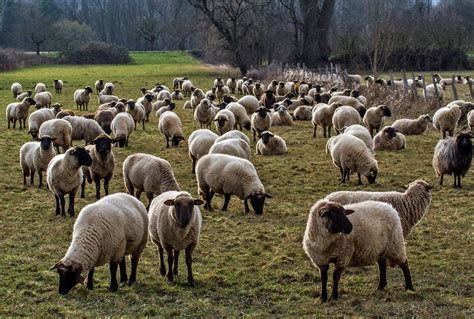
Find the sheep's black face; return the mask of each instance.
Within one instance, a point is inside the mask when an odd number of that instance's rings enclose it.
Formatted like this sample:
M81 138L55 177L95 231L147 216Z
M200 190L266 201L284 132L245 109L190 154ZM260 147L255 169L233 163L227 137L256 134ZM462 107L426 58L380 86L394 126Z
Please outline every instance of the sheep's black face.
M80 147L76 147L70 154L76 156L78 159L79 164L82 166L90 166L92 163L92 159L88 152L85 148Z
M38 135L38 131L36 130L29 130L28 133L31 134L31 135L33 139L37 139Z
M264 107L259 107L261 108L258 108L256 112L258 112L259 116L263 118L265 118L266 117L268 112L270 112L270 110L268 110L268 109Z
M116 137L116 141L121 149L122 148L125 146L126 138L122 136L118 137Z
M272 133L268 132L263 132L261 136L262 141L265 145L269 143L271 139L274 135Z
M273 91L269 90L267 90L266 93L266 98L268 99L272 99L273 97Z
M352 97L356 98L360 96L360 95L359 91L355 90L352 90L351 95Z
M256 83L255 85L256 89L259 89L260 87L260 83Z
M224 94L223 101L223 102L227 104L232 102L232 100L229 96L225 95Z
M217 122L219 127L224 127L225 125L225 121L226 123L227 119L223 117L218 117L215 121Z
M377 175L378 171L374 169L371 169L369 173L366 177L369 183L370 184L376 183L375 182Z
M363 118L366 112L366 109L365 108L361 106L361 108L360 106L357 110L359 114L361 117L362 118Z
M86 88L85 86L85 92L89 94L91 94L93 91L91 87L87 86Z
M472 136L471 135L466 133L461 133L463 134L459 134L456 139L456 143L458 148L462 153L466 153L471 152L472 148L472 144L471 140Z
M257 216L258 215L262 215L263 213L263 209L265 201L265 198L273 198L269 195L264 193L259 193L255 194L252 194L247 197L247 199L249 199L252 206Z
M282 82L280 82L279 85L279 87L284 88L284 85L286 85Z
M214 101L216 98L217 97L213 94L210 94L208 97L208 98L210 101Z
M243 125L243 126L246 130L250 130L251 126L251 122L250 121L246 121Z
M174 110L176 106L176 104L174 103L170 103L168 107L170 111L171 110Z
M153 96L151 94L147 93L145 96L145 99L149 102L151 102L153 100Z
M108 137L98 137L100 138L96 138L91 144L94 144L97 152L98 153L103 157L108 155L107 154L111 151L111 144L113 141Z
M390 116L392 115L390 109L386 106L383 107L383 112L384 116L388 117L392 117Z
M178 222L181 228L185 228L189 224L192 219L194 215L194 205L200 205L204 203L201 199L195 199L187 197L178 197L173 200L166 200L163 204L174 207L174 218L176 222Z
M60 262L54 266L51 270L56 269L59 275L59 287L58 292L63 295L67 294L75 285L79 283L83 283L84 278L81 274L81 267L73 266L75 265L65 266Z
M386 128L385 129L385 133L387 137L387 138L391 139L396 137L396 130L392 127L388 127Z
M322 98L320 94L315 94L315 99L316 103L320 103L322 102Z
M40 145L41 149L46 150L50 149L51 145L52 145L53 139L49 136L44 136L40 138Z
M354 212L350 210L345 210L343 206L335 203L329 203L321 208L319 212L320 216L323 220L323 224L329 232L334 234L339 233L350 234L352 230L352 224L346 215L348 215Z
M172 141L172 146L178 147L180 141L184 141L185 140L184 137L180 136L173 136Z

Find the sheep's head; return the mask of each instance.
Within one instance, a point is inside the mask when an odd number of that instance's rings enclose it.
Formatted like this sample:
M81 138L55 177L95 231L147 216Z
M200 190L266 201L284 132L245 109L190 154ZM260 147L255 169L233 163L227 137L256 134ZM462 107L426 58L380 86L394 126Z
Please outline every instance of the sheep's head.
M432 123L432 119L429 114L423 114L425 115L421 115L420 118L427 122Z
M212 93L207 96L207 97L210 101L214 101L216 99L216 95Z
M396 137L397 130L394 128L390 126L388 126L383 128L382 133L387 139L392 139Z
M338 88L337 87L333 87L331 88L330 88L329 92L332 93L338 91Z
M172 140L172 146L178 147L180 141L184 141L186 139L183 136L179 135L173 135Z
M387 83L382 79L378 79L374 81L376 84L384 85Z
M130 110L134 110L135 108L135 106L136 102L132 99L131 99L127 101L127 105Z
M422 179L419 179L412 182L408 185L403 186L403 188L409 192L416 190L423 189L421 190L428 192L430 195L432 192L433 186L429 184L429 183Z
M60 79L54 79L54 83L57 84L59 80Z
M84 89L86 93L87 94L91 94L93 91L91 87L90 86L86 86Z
M257 215L262 215L263 213L263 209L266 197L267 198L271 198L273 197L263 192L256 192L258 193L251 194L246 197L245 200L250 200L250 202L254 210Z
M315 85L314 88L315 88L317 93L321 93L322 91L322 86L320 85Z
M391 116L391 112L389 108L387 107L389 106L384 105L380 105L379 107L382 112L383 116L388 117L390 117Z
M224 95L223 98L223 102L227 104L232 102L233 101L231 97L227 95Z
M269 131L264 131L261 135L262 143L266 145L269 143L272 138L273 138L274 134Z
M180 90L178 89L177 89L173 92L177 95L181 94L180 93Z
M267 90L265 93L267 99L272 99L274 95L274 92L271 90Z
M52 143L57 139L56 137L52 137L48 135L44 135L39 138L40 144L40 148L44 150L48 150L52 147ZM33 134L32 135L33 137Z
M344 95L346 96L350 96L351 94L351 90L349 89L345 89L343 92Z
M89 156L89 151L82 147L75 147L70 149L69 149L66 153L77 158L77 161L80 166L90 166L92 163L92 159L90 155Z
M347 210L341 205L334 202L324 201L316 204L317 209L315 213L322 227L325 227L328 232L334 234L341 233L346 234L350 234L353 228L352 224L347 216L355 212L352 210Z
M471 140L474 136L472 132L468 132L470 133L460 133L456 138L456 143L458 150L462 153L471 153L472 151L472 144Z
M322 101L322 96L319 94L315 94L314 98L316 103L321 103Z
M98 154L102 157L106 157L111 151L111 144L116 142L116 141L106 134L101 134L95 138L90 144L95 145L96 150Z
M67 294L75 285L79 283L82 284L85 279L81 274L82 270L82 266L78 264L66 260L64 261L60 261L54 265L51 269L52 270L56 269L59 275L59 293L63 295Z
M37 129L32 129L30 128L28 132L28 134L31 134L32 138L36 140L38 136L38 132L39 133Z
M376 167L372 168L371 168L366 176L367 179L369 184L371 184L375 183L376 178L378 173L378 168Z
M232 77L230 78L232 82L235 82L236 78L234 77Z
M200 199L193 199L192 197L184 195L178 195L175 199L171 199L164 201L164 204L168 206L173 206L172 217L175 222L180 225L181 228L185 228L190 222L194 216L194 205L201 205L205 203Z
M366 112L366 110L364 106L358 106L356 109L358 112L361 118L363 118Z
M279 106L277 110L279 114L282 114L287 113L287 109L286 107L281 105L282 106Z
M117 143L119 147L122 148L124 147L126 143L127 137L123 135L118 135L115 137L116 145L117 147Z
M284 82L279 82L278 85L280 88L284 88L285 84Z
M224 127L226 122L228 122L229 121L227 117L222 115L220 115L218 116L213 120L218 123L216 124L220 127Z
M171 99L169 98L165 98L164 101L165 106L166 105L170 105L171 101Z
M29 97L25 97L22 102L28 104L29 106L34 105L36 104L35 100L33 98Z
M104 80L99 80L99 82L102 86L104 84Z
M357 90L352 90L350 94L350 96L354 97L355 98L359 97L360 96L360 92Z
M255 84L255 88L258 89L260 88L261 84L262 83L258 82L256 83Z
M256 111L255 113L259 113L258 114L261 118L265 118L269 112L271 112L270 110L263 106L260 106Z
M226 108L227 107L227 103L225 102L223 102L219 104L219 109L222 110ZM211 106L213 105L209 105L209 109Z
M150 93L146 93L144 96L145 99L149 102L151 102L153 99L153 95Z
M278 81L274 80L270 83L274 86L277 86L278 85Z
M175 109L176 105L175 103L171 102L170 103L168 106L168 109L171 111Z

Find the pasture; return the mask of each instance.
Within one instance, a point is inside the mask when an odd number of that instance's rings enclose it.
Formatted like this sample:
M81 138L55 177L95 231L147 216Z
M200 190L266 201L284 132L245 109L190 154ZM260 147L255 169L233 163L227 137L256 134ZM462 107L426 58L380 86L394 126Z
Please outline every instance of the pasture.
M430 131L422 136L407 136L407 149L399 152L376 152L380 170L376 184L368 185L366 179L360 187L354 178L343 186L339 180L339 171L324 150L326 141L318 128L317 138L313 139L311 122L295 121L292 126L271 127L271 131L283 137L287 142L289 153L283 156L267 157L252 154L252 160L267 191L274 198L267 200L263 216L244 213L243 204L233 196L227 213L216 209L211 214L201 207L204 220L201 240L194 253L195 288L188 288L184 259L180 259L180 274L172 285L159 275L159 261L156 247L149 241L139 264L137 282L133 287L121 286L118 292L108 293L109 275L108 265L96 269L94 291L78 285L67 296L58 295L58 273L49 269L65 254L70 242L74 219L57 217L54 212L54 196L49 190L23 185L18 156L20 146L31 139L26 130L7 130L5 120L2 116L0 147L0 205L1 297L0 316L110 316L114 315L141 316L288 316L329 315L386 316L473 316L474 303L472 255L474 251L472 221L474 209L474 178L471 170L463 181L463 190L452 189L452 177L447 176L444 187L440 187L431 166L433 150L439 138L439 132ZM402 271L398 268L388 270L388 285L385 291L377 291L378 270L376 266L348 270L343 273L337 302L319 303L320 275L303 252L302 241L310 206L319 199L336 190L402 191L402 186L420 177L434 185L433 200L428 213L406 241L415 292L405 292ZM115 66L43 66L2 73L0 77L0 96L2 115L11 101L10 84L16 81L31 90L36 82L45 82L52 93L52 80L59 77L66 84L61 95L53 93L53 101L75 111L72 98L74 90L94 83L99 78L115 83L117 96L137 99L140 95L139 87L151 88L157 81L172 87L171 80L176 76L188 76L198 88L209 89L218 73L214 69L201 64L183 53L134 53L135 64ZM166 141L157 128L157 121L153 112L144 132L140 127L131 135L129 149L113 148L118 163L110 187L112 193L125 191L122 178L122 163L128 155L138 152L148 153L169 160L181 188L197 196L196 178L191 174L191 162L187 153L187 141L176 148L166 149ZM178 101L176 111L182 121L186 138L199 126L191 111L182 108L184 101ZM88 185L85 199L76 198L76 214L84 206L94 201L94 186ZM223 205L223 196L214 198L215 209ZM98 104L94 92L89 111L94 111Z

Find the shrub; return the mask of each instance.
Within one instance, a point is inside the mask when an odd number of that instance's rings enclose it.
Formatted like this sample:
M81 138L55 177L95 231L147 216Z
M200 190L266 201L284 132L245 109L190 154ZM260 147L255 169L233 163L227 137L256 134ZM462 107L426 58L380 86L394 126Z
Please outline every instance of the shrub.
M123 64L130 63L131 59L127 48L111 44L96 42L90 42L76 49L63 52L63 56L61 60L62 63L73 64Z
M13 69L26 67L44 64L52 64L55 60L51 58L37 55L33 53L28 53L21 51L13 49L0 49L0 71L14 70Z

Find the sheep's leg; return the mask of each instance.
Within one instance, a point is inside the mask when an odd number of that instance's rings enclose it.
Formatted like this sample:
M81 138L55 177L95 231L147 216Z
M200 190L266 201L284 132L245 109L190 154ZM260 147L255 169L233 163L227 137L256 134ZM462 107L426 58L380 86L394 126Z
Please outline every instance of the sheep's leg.
M317 137L316 136L317 125L314 125L313 123L313 138Z
M225 194L224 197L225 198L224 205L222 209L222 211L227 211L229 202L230 202L231 195L229 194Z
M147 196L149 202L147 210L148 209L149 211L149 207L151 206L151 203L153 199L153 193L149 192L146 192L146 196Z
M166 136L167 148L169 148L169 138L167 137Z
M128 147L128 138L126 138L125 143L125 147Z
M212 199L210 193L211 193L210 190L209 186L205 185L203 188L204 198L206 202L204 206L208 211L212 211L211 201Z
M133 197L134 193L134 187L129 178L127 177L129 176L124 176L124 183L128 194L132 195Z
M75 213L74 209L75 193L76 192L71 192L69 195L69 213L70 217L74 217Z
M126 264L126 260L125 255L120 262L119 264L120 272L120 283L126 283L127 281Z
M33 185L34 185L34 178L35 172L33 169L30 173L30 184Z
M166 268L164 260L164 249L160 246L158 246L158 250L160 259L160 272L161 276L165 276L166 274Z
M173 253L173 248L169 247L166 247L168 263L168 266L167 279L169 282L173 282L173 260L174 262Z
M141 199L140 198L142 191L138 190L135 192L135 196L137 199ZM133 193L133 190L132 191Z
M326 302L327 300L327 285L328 275L329 265L323 265L317 267L320 269L321 285L321 293L320 298L322 302Z
M119 262L113 262L111 261L109 265L110 275L111 275L109 291L117 291L118 289L118 284L116 276L117 272L117 267L118 269Z
M443 183L443 180L444 174L441 174L440 180L440 184L442 187Z
M195 173L196 161L193 157L192 162L192 173L194 176Z
M134 285L132 284L136 282L136 278L138 263L140 258L140 254L138 253L134 254L133 254L131 258L131 272L128 283L129 286Z
M338 167L340 168L341 180L342 183L346 183L345 182L344 176L345 177L344 171L342 167Z
M80 198L85 198L85 188L86 180L84 176L81 184L81 193Z
M111 180L112 176L112 174L110 174L104 178L104 188L105 196L109 195L109 181Z
M342 271L343 273L343 268L337 267L337 265L333 273L333 281L332 296L332 300L337 300L338 298L338 287L339 281L341 277Z
M357 173L358 177L358 184L361 185L362 185L362 182L360 173Z
M178 266L179 256L179 252L178 250L174 250L174 262L173 273L174 275L178 275Z
M62 217L66 217L65 212L65 198L63 194L62 193L59 197L60 205L60 212Z
M249 213L250 211L250 209L248 205L248 200L246 200L248 199L244 200L245 213Z
M93 276L95 268L94 267L89 271L87 281L87 289L92 290L93 288Z
M387 267L386 260L385 258L381 258L376 262L378 263L380 275L378 288L379 290L383 290L386 286L387 285L386 272Z
M18 120L14 119L13 122L13 127L15 130L16 126L16 121Z
M43 179L42 172L40 171L38 171L39 180L39 184L38 188L41 188L43 184Z
M142 120L142 125L144 131L145 129L145 120Z
M195 282L193 277L192 268L192 253L195 247L195 244L191 244L185 249L186 261L187 268L188 272L188 282L191 287L193 287L195 286Z
M408 264L408 260L406 261L400 265L401 270L402 269L405 279L405 289L414 291L413 285L412 283L411 276Z
M96 200L99 200L100 198L100 177L98 176L94 176L94 180L96 192Z
M56 215L60 215L60 203L59 198L55 193L54 197L55 195L56 211Z
M331 136L331 126L328 126L327 128L328 138L332 137Z
M253 129L252 128L253 134L253 141L256 142L256 131Z
M29 170L24 170L23 173L23 185L27 185L26 177L28 176L29 172Z

